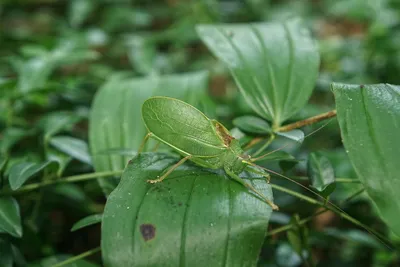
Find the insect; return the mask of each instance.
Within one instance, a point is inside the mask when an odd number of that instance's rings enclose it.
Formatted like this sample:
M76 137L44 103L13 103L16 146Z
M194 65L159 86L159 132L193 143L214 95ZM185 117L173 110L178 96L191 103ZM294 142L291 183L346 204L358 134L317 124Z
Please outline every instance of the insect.
M150 98L145 101L142 107L142 117L148 131L139 150L139 154L143 149L145 144L149 138L153 138L169 146L181 154L184 157L178 162L172 166L158 179L148 180L151 183L155 183L160 182L186 161L189 160L200 166L212 169L224 169L227 175L258 195L275 210L278 210L278 206L264 196L251 185L245 182L239 175L244 170L262 175L269 180L270 176L262 171L258 171L250 167L254 165L250 156L245 155L238 140L231 136L228 130L220 122L208 118L200 111L194 107L180 100L172 98L156 96Z

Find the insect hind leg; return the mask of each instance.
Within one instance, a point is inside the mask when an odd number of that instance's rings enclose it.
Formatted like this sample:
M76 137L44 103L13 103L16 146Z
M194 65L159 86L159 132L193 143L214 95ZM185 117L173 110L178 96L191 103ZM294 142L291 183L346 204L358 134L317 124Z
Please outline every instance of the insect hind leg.
M261 176L265 177L267 182L270 183L271 175L269 173L265 173L261 171L255 169L248 166L245 169L246 171L251 172L255 174L261 175Z
M253 186L247 183L241 178L238 175L226 168L225 167L225 171L232 179L241 184L247 188L252 191L260 197L274 210L279 210L279 207L254 188Z

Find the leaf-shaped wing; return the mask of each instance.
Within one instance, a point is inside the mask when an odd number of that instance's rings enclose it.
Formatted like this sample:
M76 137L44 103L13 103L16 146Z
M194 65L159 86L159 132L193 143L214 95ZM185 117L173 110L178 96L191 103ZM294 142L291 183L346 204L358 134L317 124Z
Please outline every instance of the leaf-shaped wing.
M218 135L212 121L201 112L194 107L182 101L173 98L163 97L152 97L145 101L142 107L142 116L145 124L149 131L165 142L174 147L191 155L203 157L216 156L220 154L226 150L224 143Z

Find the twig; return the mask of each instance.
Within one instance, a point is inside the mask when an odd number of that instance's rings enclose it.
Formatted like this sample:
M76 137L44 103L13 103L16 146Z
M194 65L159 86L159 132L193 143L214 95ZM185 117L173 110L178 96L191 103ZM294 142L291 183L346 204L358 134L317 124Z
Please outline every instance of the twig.
M334 110L318 115L299 121L289 124L280 127L275 130L277 132L287 132L301 127L319 122L333 117L336 116L336 110Z

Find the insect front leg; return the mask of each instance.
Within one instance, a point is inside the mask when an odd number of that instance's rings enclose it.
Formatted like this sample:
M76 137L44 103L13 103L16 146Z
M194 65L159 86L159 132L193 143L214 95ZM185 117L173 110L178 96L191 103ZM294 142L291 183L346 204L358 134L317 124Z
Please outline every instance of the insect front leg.
M147 180L147 182L152 183L157 183L162 181L163 180L170 174L178 167L184 163L186 161L191 158L191 155L190 155L183 158L178 162L175 164L170 168L169 168L167 172L157 179L151 180Z
M142 142L138 150L138 154L142 152L144 148L145 145L149 139L152 135L153 135L150 131L145 137Z
M232 171L226 168L225 167L225 172L234 180L238 182L247 188L255 193L260 197L274 210L278 210L280 208L276 205L262 194L258 191L251 185L245 182L245 181Z

